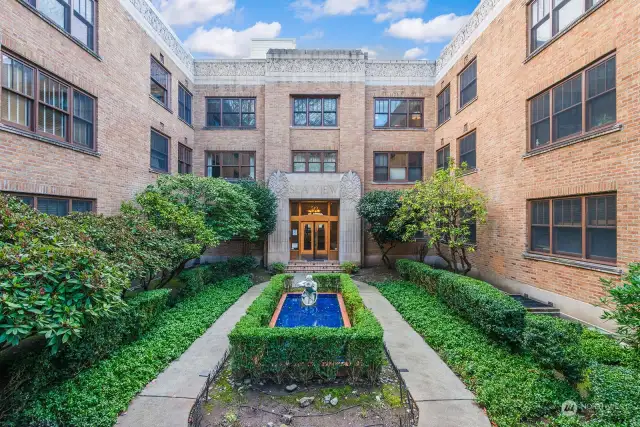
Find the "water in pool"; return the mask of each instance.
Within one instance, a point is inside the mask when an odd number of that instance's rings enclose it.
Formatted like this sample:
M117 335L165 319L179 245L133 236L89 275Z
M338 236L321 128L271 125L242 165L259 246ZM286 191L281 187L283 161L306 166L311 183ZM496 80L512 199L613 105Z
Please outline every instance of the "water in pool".
M314 327L318 327L322 326L336 328L344 326L339 303L336 294L318 294L316 305L308 307L301 304L301 294L288 294L285 300L275 326L278 327L295 327L299 326Z

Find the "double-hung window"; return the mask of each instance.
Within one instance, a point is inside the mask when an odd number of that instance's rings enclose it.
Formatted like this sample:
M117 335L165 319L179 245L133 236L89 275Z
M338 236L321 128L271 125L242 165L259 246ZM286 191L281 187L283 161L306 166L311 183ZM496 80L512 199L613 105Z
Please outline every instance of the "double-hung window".
M206 175L209 177L214 177L234 180L235 179L256 179L255 167L256 169L255 152L206 152Z
M477 62L475 59L459 74L459 86L460 90L459 97L459 108L462 108L474 100L477 96Z
M423 152L388 152L382 153L378 152L374 154L374 181L379 182L413 182L422 180L423 176Z
M212 128L256 128L256 98L207 98L206 111L207 115L206 122L206 126Z
M530 228L529 247L532 252L538 252L560 256L611 263L615 263L617 258L616 239L617 228L616 215L616 194L606 194L604 195L580 196L554 199L536 200L530 202Z
M337 126L337 114L338 98L335 96L325 96L321 97L293 97L293 126L306 127L333 127Z
M293 173L332 173L336 172L337 151L321 151L301 152L293 152Z
M0 116L3 123L37 134L85 148L94 149L95 145L94 129L95 125L95 99L83 92L39 69L3 52L2 57L2 78L1 85L2 107Z
M192 166L192 149L182 144L178 144L178 173L183 174L189 174L193 173Z
M169 173L169 138L166 136L152 129L151 132L151 149L150 166L153 171Z
M545 45L555 36L564 30L579 18L595 6L603 2L605 0L534 0L529 6L530 52L533 52Z
M183 120L186 123L190 125L192 124L192 95L184 86L180 84L178 90L178 103L179 107L178 112L179 118Z
M27 2L45 16L58 27L70 35L91 50L95 50L95 27L96 2L93 0L27 0Z
M95 207L93 200L85 199L66 198L64 197L26 194L21 194L7 193L20 200L31 207L43 213L54 216L65 216L71 213L86 213L93 212Z
M402 99L380 98L374 98L374 128L391 128L395 129L418 128L423 128L423 99Z
M459 166L466 162L467 168L471 169L475 169L477 167L476 162L476 133L477 132L473 131L459 140Z
M450 145L447 145L437 150L436 154L437 164L437 169L444 169L448 168L449 164L450 156Z
M534 149L588 132L616 122L616 56L611 56L550 89L531 99L529 103L530 115L530 149Z
M437 96L438 114L438 126L442 124L446 121L450 119L450 86L448 86Z
M170 90L171 76L167 69L161 64L155 58L151 57L150 76L150 87L151 95L154 99L167 108L170 108Z

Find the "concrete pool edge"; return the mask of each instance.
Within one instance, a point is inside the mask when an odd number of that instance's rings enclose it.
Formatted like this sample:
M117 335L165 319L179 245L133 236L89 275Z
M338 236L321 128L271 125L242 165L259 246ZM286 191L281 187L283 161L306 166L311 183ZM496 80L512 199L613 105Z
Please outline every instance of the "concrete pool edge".
M351 328L351 324L350 319L346 310L346 307L341 293L329 292L318 292L318 295L336 295L340 309L341 314L344 328ZM277 322L279 316L283 307L285 301L288 295L300 295L302 292L284 292L281 297L279 302L269 324L269 328L274 328Z

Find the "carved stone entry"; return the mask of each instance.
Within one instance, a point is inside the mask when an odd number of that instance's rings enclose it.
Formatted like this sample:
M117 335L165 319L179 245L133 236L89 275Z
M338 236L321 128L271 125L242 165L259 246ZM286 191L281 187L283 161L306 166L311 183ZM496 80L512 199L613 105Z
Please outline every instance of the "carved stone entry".
M356 207L362 193L361 180L355 172L350 171L342 174L330 173L317 174L284 173L277 170L269 177L268 185L278 199L278 210L276 229L269 237L267 258L269 263L278 262L286 263L292 259L332 259L342 262L346 261L361 262L361 242L362 236L361 221L357 214ZM305 232L309 243L304 247ZM295 218L297 223L292 227ZM296 242L298 247L293 247Z

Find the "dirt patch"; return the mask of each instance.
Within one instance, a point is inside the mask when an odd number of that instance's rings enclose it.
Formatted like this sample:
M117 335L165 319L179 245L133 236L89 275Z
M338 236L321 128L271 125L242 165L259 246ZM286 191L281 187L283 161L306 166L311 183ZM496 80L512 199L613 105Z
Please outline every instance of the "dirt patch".
M272 277L272 275L265 268L261 267L255 267L251 272L253 284L259 284L270 281Z
M320 427L400 426L400 417L407 415L407 410L400 397L400 387L398 379L390 365L385 364L381 377L380 383L374 386L350 386L342 380L337 380L333 383L299 385L292 393L286 390L286 384L260 383L252 383L248 380L237 382L232 377L228 361L216 381L211 384L209 394L210 400L204 406L204 418L201 425L215 427L258 427L273 426L278 427L285 423L291 426ZM308 406L300 407L303 400L311 401Z
M374 267L369 267L363 268L357 273L351 276L353 279L359 281L367 283L376 282L381 282L389 280L397 280L401 279L400 274L394 269L389 269L384 266L376 266Z

